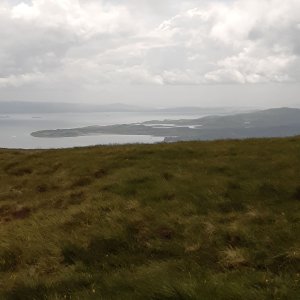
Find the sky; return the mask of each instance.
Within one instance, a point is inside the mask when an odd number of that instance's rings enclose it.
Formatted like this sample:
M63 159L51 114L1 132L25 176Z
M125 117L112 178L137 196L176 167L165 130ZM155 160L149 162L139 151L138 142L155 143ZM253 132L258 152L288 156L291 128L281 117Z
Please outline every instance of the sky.
M186 0L10 0L0 0L0 101L31 101L97 103L104 104L118 102L146 106L259 106L263 107L300 106L300 0Z

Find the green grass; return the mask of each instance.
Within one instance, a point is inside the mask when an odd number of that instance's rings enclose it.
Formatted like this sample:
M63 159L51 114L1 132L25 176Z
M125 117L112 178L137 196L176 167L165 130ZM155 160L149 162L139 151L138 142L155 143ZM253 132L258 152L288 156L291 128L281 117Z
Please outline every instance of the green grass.
M42 151L0 150L0 299L207 299L287 299L300 299L300 138L234 141L194 142L168 144L112 146Z

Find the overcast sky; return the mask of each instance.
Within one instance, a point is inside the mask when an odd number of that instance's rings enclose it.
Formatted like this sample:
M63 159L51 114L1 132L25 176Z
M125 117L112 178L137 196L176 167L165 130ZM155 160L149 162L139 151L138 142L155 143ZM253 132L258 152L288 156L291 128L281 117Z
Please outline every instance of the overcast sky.
M164 106L177 105L220 106L234 105L243 106L300 106L300 0L221 0L215 1L193 0L24 0L0 0L0 101L22 100L27 101L84 102L108 103L119 102L131 104Z

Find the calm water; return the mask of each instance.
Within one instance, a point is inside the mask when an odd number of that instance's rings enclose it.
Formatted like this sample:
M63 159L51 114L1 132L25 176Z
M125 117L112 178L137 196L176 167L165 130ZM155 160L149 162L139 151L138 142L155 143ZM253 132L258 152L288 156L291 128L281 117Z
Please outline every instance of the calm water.
M34 131L49 129L67 128L71 128L95 125L103 125L122 124L140 122L151 120L178 119L196 118L200 115L157 114L145 113L129 113L76 113L28 115L24 114L6 115L0 115L0 148L44 149L53 148L66 148L70 147L111 144L140 143L153 143L162 141L163 138L148 136L111 135L103 135L61 138L35 138L29 134Z

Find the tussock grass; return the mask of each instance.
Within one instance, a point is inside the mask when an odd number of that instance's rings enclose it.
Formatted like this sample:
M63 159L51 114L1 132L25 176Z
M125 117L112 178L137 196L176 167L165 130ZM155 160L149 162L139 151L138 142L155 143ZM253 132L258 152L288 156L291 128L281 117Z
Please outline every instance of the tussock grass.
M0 150L0 299L188 299L300 299L300 210L299 206L300 160L300 139L296 138L234 141L194 142L167 144L110 146L40 151Z

